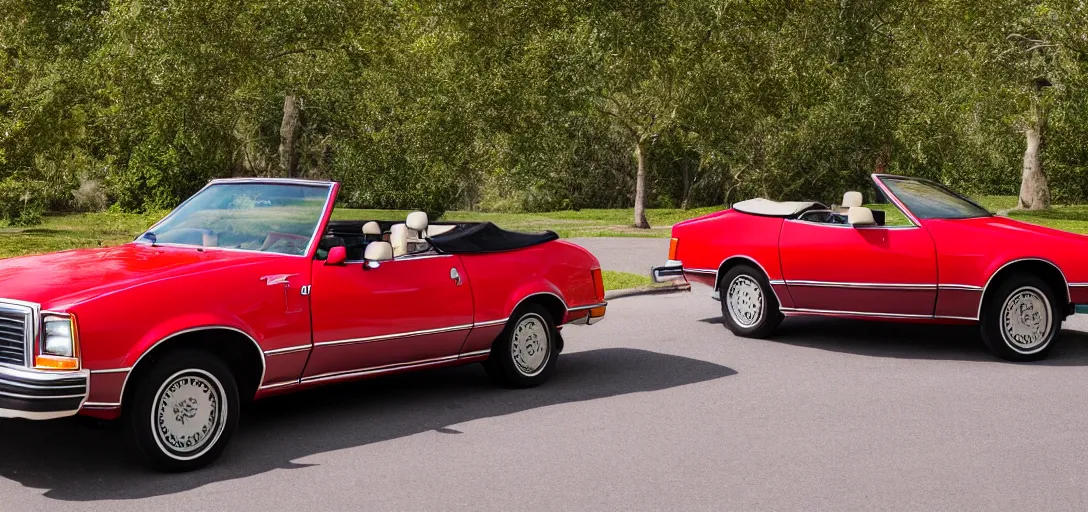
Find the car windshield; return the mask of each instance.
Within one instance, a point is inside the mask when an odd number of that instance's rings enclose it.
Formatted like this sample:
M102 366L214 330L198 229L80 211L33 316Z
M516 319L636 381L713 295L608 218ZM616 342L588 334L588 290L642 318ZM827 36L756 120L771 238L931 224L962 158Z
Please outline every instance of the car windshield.
M304 255L318 228L332 185L317 184L228 182L212 184L200 191L137 240L143 242L237 249L295 255Z
M992 216L990 212L976 204L935 183L922 180L898 178L881 178L882 183L907 207L914 216L920 219L962 219Z

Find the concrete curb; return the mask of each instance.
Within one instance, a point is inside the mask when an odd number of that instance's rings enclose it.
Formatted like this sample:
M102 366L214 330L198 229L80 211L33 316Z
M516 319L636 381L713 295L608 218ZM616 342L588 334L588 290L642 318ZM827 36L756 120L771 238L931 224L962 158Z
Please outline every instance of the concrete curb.
M686 291L690 291L691 287L690 283L684 282L657 286L649 286L627 289L610 291L605 293L605 299L610 300L634 296L664 294Z

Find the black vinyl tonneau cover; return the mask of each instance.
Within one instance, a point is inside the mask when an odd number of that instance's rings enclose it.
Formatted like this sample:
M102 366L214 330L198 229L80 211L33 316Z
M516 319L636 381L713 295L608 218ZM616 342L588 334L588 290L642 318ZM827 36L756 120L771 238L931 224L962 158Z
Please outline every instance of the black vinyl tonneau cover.
M519 249L541 244L560 238L555 232L547 231L540 233L523 233L503 230L491 222L484 222L475 224L463 224L448 232L433 236L428 239L430 243L438 252L452 254L492 253Z

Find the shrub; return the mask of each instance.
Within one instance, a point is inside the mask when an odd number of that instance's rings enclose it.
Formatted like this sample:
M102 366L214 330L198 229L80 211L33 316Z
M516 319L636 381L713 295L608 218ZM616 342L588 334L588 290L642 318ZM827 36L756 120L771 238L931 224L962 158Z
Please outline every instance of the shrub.
M16 226L26 226L40 223L45 209L46 203L45 184L39 181L30 180L24 181L13 178L7 178L0 182L0 219Z
M105 189L99 181L81 177L79 186L76 190L72 191L76 208L81 211L98 212L105 210L108 205L108 201Z

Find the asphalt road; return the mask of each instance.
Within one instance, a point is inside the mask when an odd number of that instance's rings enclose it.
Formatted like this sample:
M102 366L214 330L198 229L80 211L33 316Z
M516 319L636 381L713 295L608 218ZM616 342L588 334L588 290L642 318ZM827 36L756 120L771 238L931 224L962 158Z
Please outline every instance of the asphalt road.
M74 421L0 423L0 510L308 511L316 510L596 510L1088 510L1088 378L1088 334L1069 329L1048 362L1021 365L998 362L985 352L974 329L822 320L787 320L772 340L748 340L729 336L707 287L696 286L690 293L614 300L604 321L594 326L564 328L567 346L553 380L538 389L518 391L495 389L478 366L379 379L266 401L247 414L223 460L204 471L178 475L149 474L121 455L125 451L116 430ZM1079 318L1065 327L1088 330L1088 323Z

